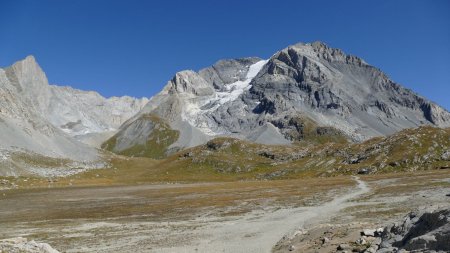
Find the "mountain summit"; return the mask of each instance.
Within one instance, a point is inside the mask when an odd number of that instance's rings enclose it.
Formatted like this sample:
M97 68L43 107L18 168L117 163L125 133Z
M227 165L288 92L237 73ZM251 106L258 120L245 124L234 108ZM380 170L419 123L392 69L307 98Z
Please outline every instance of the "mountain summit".
M353 141L362 141L375 136L385 136L406 128L416 127L421 125L450 126L450 113L441 107L394 82L378 69L368 64L360 58L346 54L339 49L332 48L320 42L295 44L275 53L270 59L248 58L217 61L213 66L197 71L181 71L172 78L160 93L153 97L141 111L121 126L118 133L105 143L103 147L117 153L140 156L155 156L148 150L158 151L158 157L185 148L205 143L212 138L224 136L242 139L265 144L287 144L305 139L308 135L325 136L343 136Z
M127 97L105 99L97 93L77 90L69 87L63 87L49 84L46 76L32 55L0 71L0 175L14 175L23 169L17 162L10 162L11 154L26 154L28 161L32 160L28 155L36 154L41 156L75 161L92 162L100 160L96 147L112 135L122 123L135 114L149 101L145 98L139 99ZM32 167L27 165L26 171ZM24 160L22 156L19 160ZM35 160L44 160L40 158Z

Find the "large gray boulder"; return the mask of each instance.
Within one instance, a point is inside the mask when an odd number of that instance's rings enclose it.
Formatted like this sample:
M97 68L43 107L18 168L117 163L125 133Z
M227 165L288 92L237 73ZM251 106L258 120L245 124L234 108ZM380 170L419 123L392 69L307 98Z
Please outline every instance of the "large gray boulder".
M407 215L402 222L385 228L385 229L382 235L382 241L380 248L377 252L391 252L401 250L405 250L415 252L450 252L450 208L446 208L430 212L419 212L421 213L412 212Z

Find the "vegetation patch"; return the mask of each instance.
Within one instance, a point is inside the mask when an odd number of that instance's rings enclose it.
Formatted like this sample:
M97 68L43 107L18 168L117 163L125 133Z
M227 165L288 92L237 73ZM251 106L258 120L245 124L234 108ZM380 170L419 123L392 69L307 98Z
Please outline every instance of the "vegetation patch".
M143 122L147 121L148 124L151 124L152 129L149 135L147 136L145 141L136 143L132 146L124 149L118 150L118 142L122 136L124 132L119 132L107 141L102 144L102 148L106 150L111 151L118 154L133 157L147 157L157 159L161 159L166 157L169 146L179 139L179 132L170 128L170 126L160 118L158 116L151 114L144 114L138 119Z

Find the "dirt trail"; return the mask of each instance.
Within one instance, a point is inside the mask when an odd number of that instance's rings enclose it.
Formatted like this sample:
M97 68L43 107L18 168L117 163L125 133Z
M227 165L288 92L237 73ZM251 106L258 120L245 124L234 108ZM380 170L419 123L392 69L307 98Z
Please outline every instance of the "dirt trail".
M349 178L335 180L326 178L315 181L289 181L269 182L263 187L261 182L203 185L152 185L47 189L8 191L0 192L0 239L20 236L48 243L62 252L97 252L101 253L120 252L126 253L149 252L287 252L290 245L295 246L297 252L330 252L342 243L354 242L359 236L361 229L379 227L400 219L409 211L432 206L448 206L448 194L450 190L450 171L444 170L387 175L365 176L364 181L355 177L353 187L349 183ZM222 208L212 208L213 204L237 195L233 205L226 205ZM281 203L295 205L309 205L296 208L290 207L280 208ZM254 211L228 216L229 212L236 210ZM320 242L325 234L332 241L325 245ZM276 195L268 195L267 190L277 191ZM200 204L198 208L186 207L194 204ZM167 215L161 214L160 210L167 210ZM248 209L240 209L241 205Z
M271 252L272 248L284 235L291 236L300 229L318 222L329 218L340 210L353 204L348 201L371 191L365 182L354 176L354 178L357 183L357 188L324 204L318 206L284 209L280 209L272 212L264 213L250 213L238 219L232 220L202 221L207 224L195 232L198 241L195 240L189 245L159 249L154 252L261 252Z

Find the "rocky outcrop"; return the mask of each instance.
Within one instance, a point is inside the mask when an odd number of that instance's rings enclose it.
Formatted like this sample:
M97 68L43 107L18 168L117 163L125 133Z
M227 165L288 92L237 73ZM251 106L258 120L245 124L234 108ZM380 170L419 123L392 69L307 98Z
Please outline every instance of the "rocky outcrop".
M413 252L450 252L450 208L433 211L412 212L407 215L402 222L386 227L382 235L382 241L380 245L379 253L392 252L396 252L400 250L405 250Z
M237 81L244 81L246 78L246 73L249 66L261 60L262 59L255 57L250 58L221 60L216 63L212 66L199 71L199 75L206 81L211 84L217 90L222 91L226 91L226 84L233 83Z

